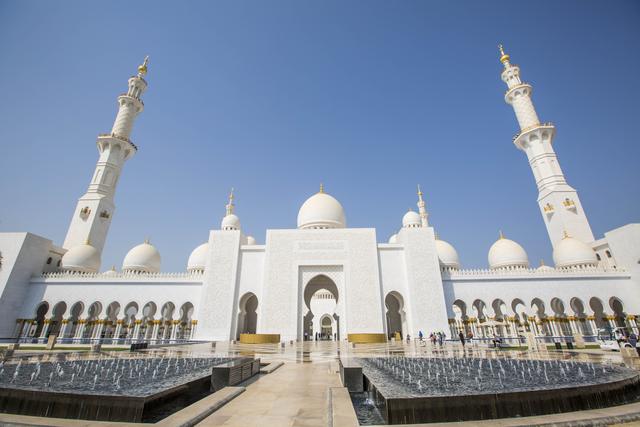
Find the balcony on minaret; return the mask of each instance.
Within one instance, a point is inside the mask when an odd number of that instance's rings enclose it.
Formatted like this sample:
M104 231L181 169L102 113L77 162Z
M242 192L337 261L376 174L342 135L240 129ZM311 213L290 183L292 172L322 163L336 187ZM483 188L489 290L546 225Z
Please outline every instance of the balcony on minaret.
M513 143L519 148L526 151L526 149L529 143L535 140L547 140L552 143L555 133L555 128L554 124L550 122L540 123L524 129L517 133L513 137Z

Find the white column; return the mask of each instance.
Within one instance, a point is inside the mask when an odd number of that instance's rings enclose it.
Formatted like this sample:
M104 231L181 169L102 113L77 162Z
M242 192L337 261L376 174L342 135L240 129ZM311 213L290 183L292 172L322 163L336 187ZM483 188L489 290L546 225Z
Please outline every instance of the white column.
M84 319L78 319L76 322L76 329L74 337L74 339L80 339L83 337L84 329L86 324L86 320Z
M135 324L132 336L131 338L135 340L141 339L140 338L140 326L142 321L140 320L135 320Z
M195 334L197 326L197 320L191 320L191 331L189 335L188 339L191 340Z
M43 326L40 332L40 336L37 338L47 338L47 333L49 329L51 323L51 319L44 319L43 324Z
M160 321L158 320L154 320L153 322L151 339L153 340L157 340L158 338L158 329L159 331Z
M176 340L178 330L180 325L180 321L178 320L176 320L172 322L171 336L170 338L172 342Z
M70 320L68 319L62 319L61 322L61 327L58 334L59 338L65 338Z
M118 319L116 322L116 327L114 333L113 339L115 340L119 340L121 334L124 321L123 319Z
M94 328L92 336L93 339L100 339L104 328L104 325L105 321L103 320L97 319Z

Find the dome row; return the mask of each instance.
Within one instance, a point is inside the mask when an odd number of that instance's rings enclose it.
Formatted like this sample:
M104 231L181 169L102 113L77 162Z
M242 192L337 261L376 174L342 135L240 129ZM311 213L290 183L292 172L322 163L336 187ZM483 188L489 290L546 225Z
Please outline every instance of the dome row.
M595 253L591 247L577 239L566 236L557 244L553 252L553 257L556 268L564 269L597 266L598 261ZM516 242L506 238L501 234L500 238L489 249L488 257L489 267L494 270L503 270L529 268L529 262L527 254L523 247ZM436 237L436 249L441 267L448 269L460 269L459 257L455 248L449 243ZM394 233L388 241L393 244L398 243L398 235ZM542 265L538 270L554 270L550 266ZM403 227L410 227L410 221L403 221Z
M161 264L161 257L159 252L156 247L147 241L132 248L125 256L121 270L127 272L152 273L160 272ZM88 243L73 247L67 251L62 258L61 268L66 271L89 273L94 273L98 272L101 263L99 251ZM187 271L204 271L209 250L209 243L205 242L194 249L190 255L187 264ZM256 245L256 240L251 236L246 236L245 245Z

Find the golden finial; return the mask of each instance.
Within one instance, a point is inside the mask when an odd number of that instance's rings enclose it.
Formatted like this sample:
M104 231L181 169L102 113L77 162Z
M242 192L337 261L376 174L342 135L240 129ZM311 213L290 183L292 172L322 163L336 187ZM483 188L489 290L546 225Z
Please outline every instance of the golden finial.
M141 77L147 74L148 66L149 55L145 56L143 63L138 67L138 76Z
M544 260L542 259L540 259L540 264L541 268L543 266L545 266Z
M319 193L324 193L324 187L323 183L320 183Z
M112 265L111 267L111 271L115 272L116 270L115 265Z
M502 62L504 64L508 62L510 58L511 57L507 54L505 52L502 44L499 44L498 47L501 55L500 58L500 62Z
M145 236L144 244L150 244L150 240L148 236L146 238Z
M499 230L499 239L503 239L505 238L503 233L502 230Z
M228 199L228 203L226 206L226 215L230 215L233 214L233 210L234 206L233 202L234 198L234 188L231 188L231 190Z
M417 187L417 194L418 196L422 196L423 194L421 190L420 184L418 184Z
M435 232L435 240L440 240L439 237L439 233L437 232Z

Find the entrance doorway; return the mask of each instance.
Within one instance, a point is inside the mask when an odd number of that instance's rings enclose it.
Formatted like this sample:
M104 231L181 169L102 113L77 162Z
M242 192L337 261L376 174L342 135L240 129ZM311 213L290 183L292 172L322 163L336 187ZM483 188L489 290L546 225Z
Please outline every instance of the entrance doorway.
M407 330L406 321L406 315L404 311L404 301L402 295L395 291L393 291L388 293L385 299L387 327L387 332L389 339L395 337L399 334L402 340L406 335Z
M239 306L239 310L237 322L237 330L236 339L240 339L240 334L255 334L257 330L257 316L258 298L252 292L248 292L240 298Z

